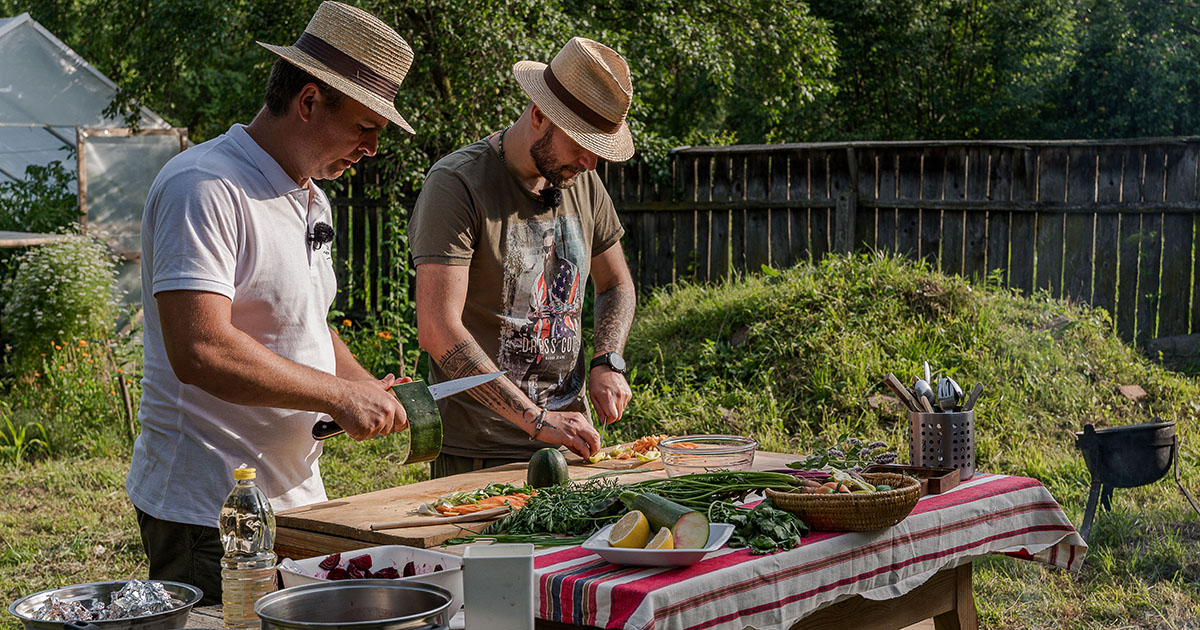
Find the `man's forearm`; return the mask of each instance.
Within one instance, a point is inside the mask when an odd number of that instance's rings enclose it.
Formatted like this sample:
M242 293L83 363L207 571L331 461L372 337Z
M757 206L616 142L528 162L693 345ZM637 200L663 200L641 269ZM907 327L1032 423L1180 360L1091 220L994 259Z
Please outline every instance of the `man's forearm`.
M632 323L636 306L636 295L633 285L628 283L619 283L597 294L594 309L594 356L612 352L623 352Z
M467 390L468 394L515 425L530 432L540 409L507 378L498 378L490 382ZM456 341L436 358L438 364L450 379L498 371L497 367L475 340L468 335Z
M335 356L335 374L340 378L351 380L370 380L378 378L371 374L359 363L334 329L330 326L330 334Z

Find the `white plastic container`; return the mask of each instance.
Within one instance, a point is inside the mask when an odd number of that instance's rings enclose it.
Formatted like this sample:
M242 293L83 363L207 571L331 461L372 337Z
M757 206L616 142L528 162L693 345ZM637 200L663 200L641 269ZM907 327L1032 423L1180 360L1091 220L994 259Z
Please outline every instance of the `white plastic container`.
M532 544L506 544L488 545L478 544L467 547L463 556L463 578L465 605L465 630L532 630L534 626L535 593Z

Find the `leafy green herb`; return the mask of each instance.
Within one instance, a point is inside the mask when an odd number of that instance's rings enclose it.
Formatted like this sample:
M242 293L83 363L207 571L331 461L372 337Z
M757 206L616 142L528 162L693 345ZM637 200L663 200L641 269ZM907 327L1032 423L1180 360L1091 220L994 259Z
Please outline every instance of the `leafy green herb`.
M436 508L441 505L447 507L475 503L489 497L510 495L516 493L530 493L533 489L527 485L516 485L504 483L493 483L476 490L454 492L442 496L430 503L421 505L418 509L418 513L436 516L440 515Z
M481 533L486 536L498 534L554 534L570 536L587 536L601 528L605 523L617 520L620 515L592 514L592 508L617 495L621 487L613 479L594 479L538 489L537 493L527 501L524 507L487 526Z
M749 547L753 555L769 554L794 548L801 544L801 537L808 533L809 529L799 518L792 514L779 509L768 498L752 509L738 506L728 501L715 502L710 505L708 513L710 521L729 523L735 525L735 531L730 540L730 546L734 548Z

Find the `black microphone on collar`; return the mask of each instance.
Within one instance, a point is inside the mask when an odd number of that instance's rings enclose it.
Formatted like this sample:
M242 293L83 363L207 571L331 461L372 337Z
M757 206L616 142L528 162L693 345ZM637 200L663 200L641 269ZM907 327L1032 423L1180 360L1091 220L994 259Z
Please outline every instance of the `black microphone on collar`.
M562 202L562 191L558 188L552 186L541 189L540 193L540 200L542 204L552 208L556 208L560 206Z
M334 239L335 233L334 229L328 224L323 222L318 222L312 226L311 231L306 235L306 240L312 247L314 251L319 250L323 244L330 243Z

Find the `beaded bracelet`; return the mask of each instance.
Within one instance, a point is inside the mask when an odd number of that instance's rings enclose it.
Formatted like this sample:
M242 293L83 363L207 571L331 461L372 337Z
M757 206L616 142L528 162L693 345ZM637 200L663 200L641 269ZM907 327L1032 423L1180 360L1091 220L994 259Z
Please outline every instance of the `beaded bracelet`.
M545 423L545 417L547 412L546 408L542 408L536 419L535 423L534 432L530 436L529 440L534 442L536 437L544 425Z

